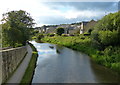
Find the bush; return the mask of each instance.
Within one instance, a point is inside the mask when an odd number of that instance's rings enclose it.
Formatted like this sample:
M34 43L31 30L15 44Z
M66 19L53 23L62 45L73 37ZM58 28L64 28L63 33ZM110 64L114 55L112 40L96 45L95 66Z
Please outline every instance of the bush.
M33 40L37 38L36 36L33 36L32 39Z
M110 56L112 52L112 46L108 46L110 47L105 48L104 53L105 55L109 55Z
M112 31L108 31L110 30L106 31L99 31L98 34L99 36L98 37L100 41L100 43L106 46L113 45L117 45L119 43L118 38L119 38L118 33L118 32L114 30Z

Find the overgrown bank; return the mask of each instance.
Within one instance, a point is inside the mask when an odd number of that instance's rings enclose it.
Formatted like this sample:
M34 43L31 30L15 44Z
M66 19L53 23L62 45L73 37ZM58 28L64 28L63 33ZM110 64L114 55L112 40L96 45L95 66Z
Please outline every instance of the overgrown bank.
M76 50L83 52L89 55L94 60L99 64L103 65L113 70L118 72L119 74L120 72L120 64L119 59L120 61L120 55L119 57L120 53L119 54L120 50L120 47L107 47L107 48L103 50L99 50L93 46L92 42L90 38L90 36L73 36L65 37L61 36L47 37L47 36L43 38L42 41L56 44L62 45L73 49Z
M32 56L28 66L22 79L20 84L22 85L23 84L30 84L32 81L33 76L35 67L36 67L36 63L38 55L38 53L35 47L30 43L29 42L30 48L31 46L33 53L32 51Z

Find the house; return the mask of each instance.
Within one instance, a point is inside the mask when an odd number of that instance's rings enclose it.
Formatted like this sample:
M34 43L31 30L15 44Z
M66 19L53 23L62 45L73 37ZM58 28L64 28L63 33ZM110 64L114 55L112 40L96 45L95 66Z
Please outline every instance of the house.
M46 30L45 34L46 33L55 33L56 31L55 32L56 27L47 27Z
M75 34L79 32L80 30L80 25L71 25L71 28L69 30L69 34Z
M85 22L83 21L80 26L80 34L83 34L85 32L84 29L88 22Z
M89 32L89 30L92 30L97 22L98 21L92 20L88 22L82 22L80 26L80 34L82 34L86 32Z
M39 33L54 33L55 28L56 30L57 25L51 25L47 26L45 25L41 27L40 26Z
M39 28L39 33L48 33L46 34L51 33L56 33L56 29L60 27L64 28L65 32L64 30L64 34L74 34L78 33L83 34L84 32L88 32L89 29L93 29L93 27L97 22L93 20L92 20L88 22L85 22L85 21L75 24L67 24L53 25L46 25L48 26L45 25Z

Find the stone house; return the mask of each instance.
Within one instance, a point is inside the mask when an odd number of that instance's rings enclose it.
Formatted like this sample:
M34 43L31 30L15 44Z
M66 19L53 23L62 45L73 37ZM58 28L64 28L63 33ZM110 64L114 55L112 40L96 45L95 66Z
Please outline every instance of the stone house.
M56 27L48 27L47 29L46 27L46 32L44 33L52 33L52 34L57 32L55 31Z
M39 32L42 33L48 33L46 34L51 33L56 33L56 29L60 27L64 28L65 31L64 34L74 34L78 33L82 34L86 32L90 29L93 29L93 27L97 22L93 20L89 21L91 22L86 22L84 21L79 24L67 24L53 25L45 26L45 25L39 28Z
M71 25L70 29L69 30L69 34L75 34L79 32L80 30L80 25Z
M92 20L88 22L82 22L80 28L80 34L82 34L89 31L91 29L92 30L95 25L97 22L97 21Z

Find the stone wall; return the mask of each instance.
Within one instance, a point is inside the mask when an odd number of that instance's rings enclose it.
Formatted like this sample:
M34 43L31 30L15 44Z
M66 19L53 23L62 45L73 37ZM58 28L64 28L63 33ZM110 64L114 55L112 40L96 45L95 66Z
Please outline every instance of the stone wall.
M0 64L1 68L0 71L2 74L0 76L0 80L1 78L0 83L6 81L14 71L17 67L21 61L24 57L27 52L27 47L26 46L22 46L24 47L13 48L0 51L0 55L1 53L2 55L0 59L1 64L0 62L1 66Z

